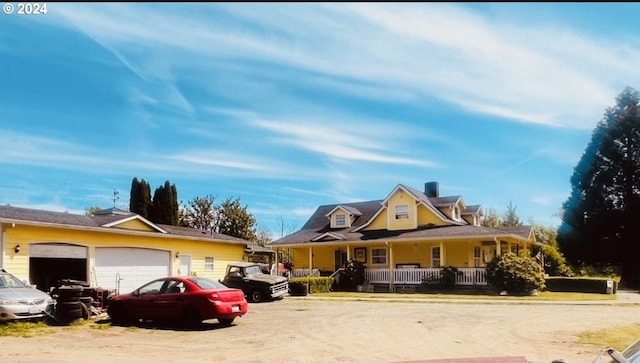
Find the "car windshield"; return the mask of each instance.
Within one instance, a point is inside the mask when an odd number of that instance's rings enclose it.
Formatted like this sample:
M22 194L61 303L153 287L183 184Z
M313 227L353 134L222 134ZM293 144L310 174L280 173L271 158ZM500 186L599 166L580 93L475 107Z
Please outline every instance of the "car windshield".
M14 276L8 273L4 273L0 274L0 288L15 287L27 287L24 283Z
M259 265L254 265L256 266L250 266L245 269L246 274L247 276L251 276L261 274L263 273Z
M218 282L206 278L198 277L194 277L196 278L192 278L189 280L198 286L202 289L226 289L228 288L224 285Z

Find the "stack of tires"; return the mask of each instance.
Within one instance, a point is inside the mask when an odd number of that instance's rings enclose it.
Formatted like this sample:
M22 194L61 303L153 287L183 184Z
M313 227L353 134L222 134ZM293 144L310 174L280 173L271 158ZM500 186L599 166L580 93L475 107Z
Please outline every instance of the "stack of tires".
M75 285L71 285L67 286L61 286L56 289L54 293L57 297L56 302L55 317L57 321L63 324L68 324L78 319L89 319L91 308L92 298L89 296L83 296L84 287Z

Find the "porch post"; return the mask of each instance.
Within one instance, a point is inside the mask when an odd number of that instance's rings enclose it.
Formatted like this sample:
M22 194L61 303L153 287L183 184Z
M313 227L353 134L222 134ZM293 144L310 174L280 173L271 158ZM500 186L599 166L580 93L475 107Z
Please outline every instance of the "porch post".
M346 247L347 256L347 260L348 262L351 258L350 246L348 244Z
M312 272L312 266L313 250L311 246L309 248L309 271L308 276L310 276Z
M389 285L390 291L391 292L395 291L394 290L395 278L394 268L393 253L393 248L391 243L385 242L388 246L389 254L389 267L390 275L389 279L390 287Z
M440 266L442 267L446 266L446 256L444 248L444 242L442 241L441 240L439 245L440 251L440 257L441 261L440 262Z
M494 240L496 244L496 256L500 256L501 254L501 249L500 242L497 237L494 237Z

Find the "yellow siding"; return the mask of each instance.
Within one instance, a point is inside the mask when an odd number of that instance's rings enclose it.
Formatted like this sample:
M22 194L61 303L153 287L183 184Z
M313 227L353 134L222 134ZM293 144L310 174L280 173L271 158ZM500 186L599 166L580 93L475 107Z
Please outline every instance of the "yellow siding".
M432 211L423 205L421 204L417 206L418 216L418 226L422 226L430 224L438 225L442 225L447 224Z
M393 245L393 269L399 264L412 264L419 263L421 268L429 267L429 263L430 253L426 246L421 243L409 244L403 244Z
M416 206L415 199L407 193L400 189L388 200L388 211L387 209L389 223L388 228L390 230L404 230L416 228ZM409 217L406 219L395 219L395 206L408 205Z
M387 214L386 210L384 210L379 214L378 214L376 218L365 228L362 230L376 230L387 229Z
M117 228L133 230L150 231L157 231L149 225L138 219L134 219L127 221L113 226L112 228Z
M335 271L335 257L334 252L337 248L333 246L319 246L313 247L312 268L327 271ZM291 249L293 256L293 262L294 268L309 268L309 249L305 247L303 248L293 248Z
M89 282L95 281L93 274L93 266L95 266L95 247L127 247L156 249L169 251L172 258L170 267L173 275L178 275L179 259L175 259L176 252L191 256L192 262L191 271L200 276L216 280L224 278L227 262L242 261L244 256L244 244L231 244L215 242L182 240L174 238L161 238L150 236L139 236L68 229L18 225L14 228L5 229L5 243L7 250L5 257L5 268L18 276L29 276L29 245L37 243L65 243L88 247L88 270ZM204 265L205 257L214 257L214 271L204 271ZM13 250L16 244L21 245L21 251L16 255Z
M445 244L446 258L444 265L445 266L464 267L468 267L468 243L465 241L456 241L455 243L451 243ZM471 249L471 253L473 253L473 249Z

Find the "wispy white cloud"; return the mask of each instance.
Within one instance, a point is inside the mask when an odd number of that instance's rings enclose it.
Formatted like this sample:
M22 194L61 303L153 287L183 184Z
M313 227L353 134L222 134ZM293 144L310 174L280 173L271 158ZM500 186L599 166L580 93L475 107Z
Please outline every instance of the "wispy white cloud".
M204 56L199 65L205 69L207 62L220 57L260 61L307 71L326 76L312 80L326 88L356 96L377 98L389 95L398 100L418 100L422 97L440 98L478 113L484 113L517 121L578 128L592 128L596 121L592 117L613 101L620 80L640 80L640 73L636 66L640 53L630 48L611 46L611 39L589 39L575 30L565 28L559 23L515 27L511 24L457 4L355 4L304 4L263 6L256 4L190 5L210 14L216 21L206 21L198 13L187 14L187 7L171 13L161 11L178 7L163 6L161 10L138 4L113 4L60 6L59 12L65 20L102 44L142 79L159 78L169 82L175 75L175 69L194 61L190 54ZM189 102L174 87L167 90L176 105L190 112Z

